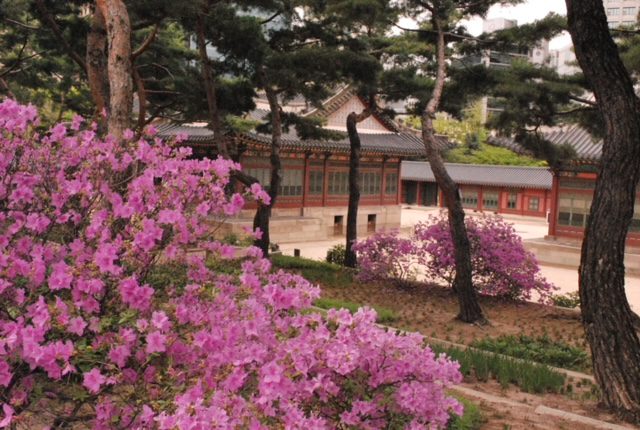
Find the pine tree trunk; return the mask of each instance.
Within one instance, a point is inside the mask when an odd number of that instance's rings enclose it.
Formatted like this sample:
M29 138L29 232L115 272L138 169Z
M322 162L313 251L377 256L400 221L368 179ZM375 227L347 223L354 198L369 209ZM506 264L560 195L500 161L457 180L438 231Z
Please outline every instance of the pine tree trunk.
M361 142L356 125L368 117L371 113L369 107L359 114L352 112L348 115L346 121L346 126L350 144L349 175L349 194L347 220L346 235L345 258L344 265L353 268L357 267L357 260L356 255L352 248L357 239L357 223L358 209L360 197L360 185L359 180L361 149Z
M433 122L443 91L446 71L444 34L438 20L433 18L434 28L438 31L437 52L437 75L433 93L422 115L422 136L428 160L438 185L443 193L448 213L448 218L455 256L455 266L456 270L453 287L459 301L459 313L457 318L468 323L479 323L484 324L486 320L479 304L477 294L473 286L470 245L464 221L465 214L461 204L458 187L447 172L437 147Z
M605 124L605 134L601 160L592 204L583 242L580 269L580 292L582 320L591 350L595 377L601 389L604 403L622 416L640 422L640 341L634 327L634 318L625 294L624 252L627 233L633 215L637 183L640 177L640 104L634 92L632 81L617 53L617 49L610 35L602 2L595 0L567 0L568 22L577 58L593 91Z
M108 60L107 67L110 89L109 109L107 123L108 133L119 139L126 128L130 126L132 107L133 94L131 56L131 30L129 18L126 6L122 0L97 0L97 5L104 17L107 31Z
M271 214L277 198L282 176L282 171L280 155L282 128L281 114L276 92L267 85L265 89L271 112L272 138L270 156L271 176L270 180L269 193L271 200L270 205L259 204L258 209L254 218L254 231L257 227L262 231L262 236L254 242L254 245L261 249L265 257L268 256L270 240L269 223Z
M351 112L347 117L346 124L350 145L349 174L349 194L346 233L346 246L344 266L355 268L357 264L356 255L352 248L353 244L357 239L357 222L358 208L360 197L359 170L360 166L361 144L356 125L357 120L357 116L355 112Z
M220 119L220 115L217 103L216 88L215 79L212 66L206 50L205 23L204 16L208 11L205 9L202 14L197 17L196 24L196 42L199 54L201 66L201 72L207 99L210 126L214 134L214 139L218 154L229 159L228 149L223 134L222 124Z
M104 17L98 7L94 7L91 23L87 37L87 42L86 59L88 83L95 107L94 120L104 129L106 126L104 114L109 106L109 84L108 77L106 73L107 67L107 32Z

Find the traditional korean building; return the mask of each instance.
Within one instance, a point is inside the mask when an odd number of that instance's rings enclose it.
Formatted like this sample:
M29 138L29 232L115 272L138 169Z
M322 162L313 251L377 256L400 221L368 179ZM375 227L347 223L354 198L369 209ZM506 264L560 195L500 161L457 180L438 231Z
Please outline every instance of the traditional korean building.
M545 217L551 210L552 173L545 167L533 167L480 165L445 163L446 170L460 188L462 206L467 210L541 217ZM428 163L423 161L402 161L401 166L402 191L401 198L402 203L444 207L443 196L437 185L432 171Z
M302 100L285 106L285 110L293 111L301 115L319 117L325 121L326 128L345 132L345 137L339 140L302 140L291 130L282 136L281 156L283 169L282 183L270 223L270 232L275 243L305 240L321 240L343 235L346 227L348 196L348 180L350 144L346 135L346 117L351 112L361 112L366 106L351 88L345 88L324 103L320 109L308 109ZM421 139L413 133L400 130L395 123L382 116L371 116L358 125L362 149L360 176L361 195L358 216L358 231L363 234L380 230L400 227L400 164L402 159L424 157L424 147ZM269 160L271 136L254 132L233 135L242 151L240 162L244 171L255 177L263 184L269 184L270 172ZM182 125L168 124L157 127L161 136L168 137L183 133L188 136L187 142L197 155L215 156L215 149L212 132L203 125ZM248 209L239 217L226 223L230 231L240 233L252 224L253 211ZM263 119L268 112L262 100L257 100L257 110L249 114L252 118ZM439 137L439 144L443 147L448 145L447 138Z
M551 195L551 211L549 219L549 238L582 240L594 192L598 166L602 151L602 140L594 138L587 131L576 125L570 125L555 128L545 133L545 138L554 144L560 145L565 144L573 148L576 156L569 162L552 170L553 177ZM640 246L640 189L636 197L636 203L633 218L628 237L628 244L635 247ZM504 146L514 145L513 141L501 139L493 143Z

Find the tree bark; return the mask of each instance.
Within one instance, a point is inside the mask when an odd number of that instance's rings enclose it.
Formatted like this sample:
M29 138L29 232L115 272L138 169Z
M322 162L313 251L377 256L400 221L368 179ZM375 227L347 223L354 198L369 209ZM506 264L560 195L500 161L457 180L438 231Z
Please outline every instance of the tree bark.
M281 113L276 91L266 84L265 90L271 113L272 139L271 144L270 159L271 173L269 191L271 201L269 205L259 204L254 219L253 229L259 228L263 235L253 243L254 245L261 249L265 258L269 253L270 236L269 227L270 217L277 198L282 178L281 171L282 173L280 154L282 131L282 126Z
M634 92L633 84L619 56L608 29L606 16L602 2L595 0L567 0L568 23L578 61L593 91L605 124L605 134L596 186L582 246L579 287L583 323L592 354L594 374L601 389L604 403L621 415L636 422L640 421L640 341L633 327L634 318L626 297L624 286L624 254L627 232L633 215L637 184L640 177L640 103Z
M355 268L357 264L357 259L352 247L357 239L357 219L360 196L360 186L359 179L361 148L361 143L356 124L362 121L371 115L370 106L359 114L352 112L347 116L346 123L347 131L350 143L349 176L349 194L346 235L345 257L344 266Z
M205 32L206 26L204 18L208 12L206 4L205 8L196 20L196 42L200 58L202 79L206 94L209 114L209 121L211 129L214 134L214 139L218 154L229 159L228 149L223 135L223 131L217 101L214 72L206 50L206 41Z
M108 59L107 68L110 86L110 99L107 123L108 133L119 139L125 129L129 127L131 119L133 93L131 55L131 30L129 18L126 6L122 0L97 0L97 5L105 19L107 31Z
M444 33L438 20L433 18L434 27L437 32L437 74L433 93L422 114L422 136L428 161L433 172L438 186L442 189L447 209L451 236L454 245L455 261L455 275L453 287L457 295L459 304L459 313L457 318L468 323L486 323L472 280L472 270L470 250L470 243L468 238L464 221L465 214L461 204L458 187L447 172L437 147L433 122L443 92L446 74L445 49Z
M87 37L87 42L86 59L88 83L95 106L94 120L104 128L106 126L104 114L109 104L109 81L106 73L107 65L107 33L105 21L100 8L94 7L91 23Z

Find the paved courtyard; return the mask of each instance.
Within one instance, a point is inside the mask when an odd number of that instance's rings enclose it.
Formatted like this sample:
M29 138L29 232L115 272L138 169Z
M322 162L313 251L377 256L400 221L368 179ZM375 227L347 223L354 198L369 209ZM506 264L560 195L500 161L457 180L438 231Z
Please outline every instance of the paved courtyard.
M578 290L578 275L577 268L549 265L542 265L541 270L545 277L559 287L561 294ZM281 249L285 255L293 255L295 249L300 250L300 255L307 258L318 259L324 259L328 249L337 244L343 243L344 239L316 242L301 242L281 244ZM513 223L517 233L524 239L531 239L542 238L547 234L548 226L545 219L508 215L504 217L509 222ZM407 232L415 223L425 220L431 215L436 215L440 209L409 206L403 206L402 213L402 230ZM626 280L626 291L629 302L634 311L640 312L640 277L628 276Z

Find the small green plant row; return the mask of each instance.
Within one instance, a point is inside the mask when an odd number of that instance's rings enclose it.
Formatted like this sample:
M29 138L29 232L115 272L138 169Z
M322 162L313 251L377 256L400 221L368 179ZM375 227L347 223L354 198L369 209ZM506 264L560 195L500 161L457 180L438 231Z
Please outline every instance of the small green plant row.
M460 370L465 377L473 378L484 383L490 379L496 379L504 389L510 384L514 384L524 391L530 393L563 393L567 376L552 369L546 365L534 363L519 359L502 356L495 353L482 351L474 349L464 349L434 344L430 346L436 353L443 353L460 363Z
M524 335L514 336L503 335L496 338L486 338L472 342L470 346L480 349L514 357L533 361L551 366L580 371L588 371L590 368L590 362L589 357L586 351L563 342L552 340L546 334L542 336L534 337Z

